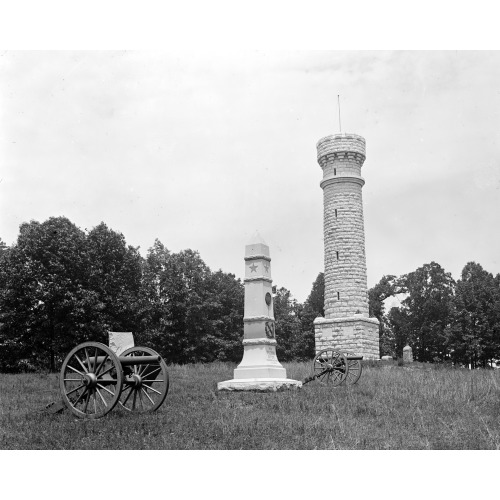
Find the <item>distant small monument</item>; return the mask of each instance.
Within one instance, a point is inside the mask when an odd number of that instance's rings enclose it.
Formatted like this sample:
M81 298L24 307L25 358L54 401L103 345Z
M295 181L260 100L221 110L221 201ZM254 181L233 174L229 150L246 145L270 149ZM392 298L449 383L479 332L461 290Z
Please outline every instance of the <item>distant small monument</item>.
M245 277L244 281L245 289L244 316L244 352L242 361L234 371L234 379L218 383L218 390L235 391L259 391L268 392L301 387L302 382L286 378L286 370L279 362L276 355L275 322L273 307L271 269L269 247L257 233L245 248Z
M403 349L403 362L409 362L409 363L413 362L413 358L412 349L409 345L406 345Z

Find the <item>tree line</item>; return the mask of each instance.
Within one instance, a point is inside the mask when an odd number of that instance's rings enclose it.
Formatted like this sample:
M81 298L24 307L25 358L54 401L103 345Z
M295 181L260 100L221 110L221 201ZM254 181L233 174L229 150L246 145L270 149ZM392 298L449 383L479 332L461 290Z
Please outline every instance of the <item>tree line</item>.
M153 347L170 363L210 362L216 360L240 362L243 352L244 285L234 274L211 270L197 252L189 249L174 254L157 239L143 258L138 249L127 244L123 235L102 223L90 230L83 231L65 217L53 217L42 223L33 221L21 225L17 241L9 247L0 238L0 371L57 370L65 356L74 346L85 341L108 342L108 331L132 331L136 344ZM468 262L457 281L437 263L432 262L400 277L385 275L368 293L370 315L380 321L380 354L401 358L404 345L410 344L417 362L449 362L482 366L500 358L500 274L494 276L476 263ZM315 354L313 321L318 316L324 316L324 274L319 273L305 302L299 303L285 287L275 287L274 312L276 320L277 356L282 361L311 359ZM401 297L399 306L386 310L386 299L392 296Z
M480 264L473 262L467 263L457 281L436 262L431 262L410 273L397 277L392 275L384 276L369 292L369 303L370 315L378 318L380 322L380 341L381 353L401 358L403 347L408 344L412 347L414 359L424 362L447 362L459 365L469 365L473 368L487 366L494 360L500 360L500 273L495 276L483 269ZM401 296L400 306L392 307L389 311L385 311L385 300L392 296Z
M210 270L197 252L189 249L174 254L157 239L143 258L138 249L127 244L123 235L102 223L90 230L83 231L65 217L53 217L42 223L35 221L21 224L16 243L9 247L0 239L0 371L57 370L67 353L78 344L87 340L108 343L108 331L133 331L136 345L150 346L159 352L169 363L180 363L222 361L240 361L243 353L244 284L234 274ZM313 288L311 300L299 304L285 287L277 288L274 298L278 355L282 361L311 358L314 352L313 320L322 310L322 299Z

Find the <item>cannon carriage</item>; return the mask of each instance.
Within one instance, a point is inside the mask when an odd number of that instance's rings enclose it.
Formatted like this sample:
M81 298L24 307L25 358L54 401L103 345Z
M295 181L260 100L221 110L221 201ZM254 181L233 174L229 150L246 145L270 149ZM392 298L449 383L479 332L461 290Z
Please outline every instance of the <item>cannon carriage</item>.
M351 385L357 383L362 373L362 362L363 357L350 352L344 352L331 348L326 348L317 353L313 361L313 366L312 375L303 380L303 385L317 379L321 382L334 387L338 386L344 383Z
M74 348L64 360L60 373L59 382L62 399L67 408L75 415L81 418L97 419L104 416L117 405L130 412L153 412L161 406L167 395L169 387L169 377L165 362L157 352L147 347L131 347L118 356L106 345L96 342L86 342Z

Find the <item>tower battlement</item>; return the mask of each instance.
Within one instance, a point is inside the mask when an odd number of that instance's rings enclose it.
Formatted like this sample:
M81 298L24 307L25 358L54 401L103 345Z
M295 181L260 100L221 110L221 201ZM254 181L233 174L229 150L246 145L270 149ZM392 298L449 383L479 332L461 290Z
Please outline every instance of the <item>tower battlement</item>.
M361 177L361 167L363 166L366 156L366 144L364 138L358 135L352 134L337 134L322 138L317 144L317 161L323 170L324 180L336 176L348 176Z
M324 137L317 142L317 153L318 163L324 157L329 155L342 153L355 155L362 159L361 163L363 163L366 156L366 143L364 138L356 134L336 134Z

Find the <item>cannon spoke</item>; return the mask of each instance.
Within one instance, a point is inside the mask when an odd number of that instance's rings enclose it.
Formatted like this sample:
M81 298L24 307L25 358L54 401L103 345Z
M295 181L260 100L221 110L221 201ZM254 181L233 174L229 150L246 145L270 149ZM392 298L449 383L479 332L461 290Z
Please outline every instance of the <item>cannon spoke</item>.
M147 392L147 391L144 390L144 388L141 388L141 389L149 400L150 400L151 404L155 405L153 404L155 404L153 400L151 398Z
M107 374L108 373L116 367L112 366L108 368L103 372L99 374L99 376L102 380L103 375Z
M96 370L95 372L99 377L99 372L104 365L107 360L110 357L106 354L104 358L99 365ZM97 358L97 352L96 354L96 360ZM102 374L101 375L102 377Z
M84 371L84 373L87 373L88 371L87 369L76 353L75 353L74 357L75 357L81 366Z
M96 386L96 391L99 395L105 407L107 407L108 406L105 399L102 395L98 388Z
M94 355L94 359L92 359L89 355L89 351L86 347L85 352L90 372L95 373L95 361L96 355L95 353ZM95 352L96 354L97 350L95 350Z
M333 379L333 383L336 385L341 382L343 374L342 373L340 370L333 370L329 376Z
M87 391L88 390L84 390L78 397L76 401L74 403L75 408L76 406L80 401L83 396L86 395Z
M85 401L85 405L83 411L85 414L87 411L87 409L90 398L90 391L87 391L87 396Z
M116 394L111 391L106 387L99 383L97 383L97 386L106 391L113 396Z
M160 395L162 394L161 392L153 388L152 387L145 384L142 385L145 387L146 387L152 391Z
M78 388L73 389L65 394L67 395L68 396L74 392L75 392L85 386L83 384L77 387Z
M163 369L162 368L161 366L158 367L148 373L147 374L148 378L149 377L158 372Z
M84 349L85 355L87 366L87 370L88 372L92 372L92 365L91 365L87 349L86 348Z
M147 373L147 369L150 365L149 364L145 365L142 369L142 367L139 368L140 371L139 371L138 375L141 376L145 373Z
M130 390L129 394L127 396L123 402L121 402L122 406L126 406L125 405L130 396L133 392L133 391L129 389L132 389L132 386L130 386L128 387L122 391L122 393L123 395L126 390Z
M136 400L137 393L134 389L133 391L134 395L133 397L132 410L135 410Z

